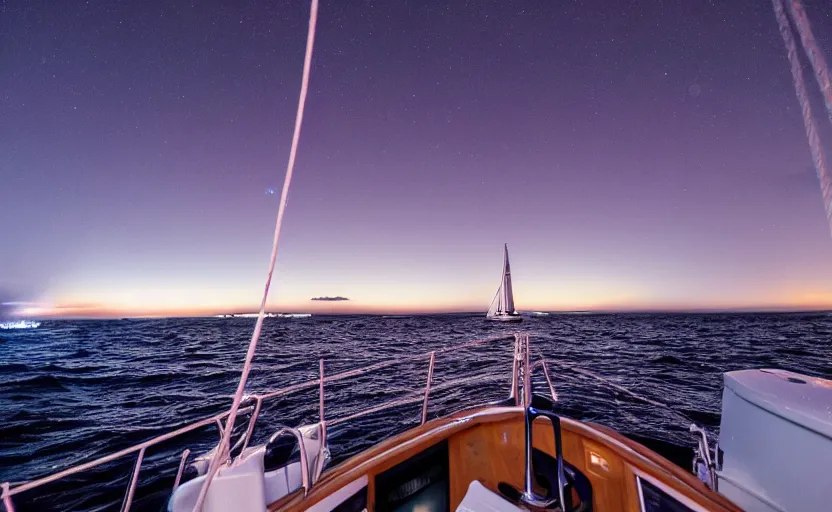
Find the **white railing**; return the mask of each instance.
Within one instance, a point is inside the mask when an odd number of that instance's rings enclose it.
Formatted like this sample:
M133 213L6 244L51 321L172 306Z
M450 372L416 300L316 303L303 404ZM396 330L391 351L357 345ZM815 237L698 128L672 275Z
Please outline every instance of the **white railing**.
M328 376L324 376L324 359L319 360L319 378L269 391L247 395L244 401L249 405L238 410L237 416L252 412L246 431L234 447L242 447L241 453L245 450L251 438L264 401L297 393L315 387L319 388L319 407L321 422L324 422L324 384L339 381L378 371L382 369L428 357L428 372L425 387L409 392L404 396L374 406L346 416L325 421L327 426L332 426L400 406L422 402L420 421L425 424L431 393L470 384L496 381L505 379L505 375L483 375L458 378L438 385L432 385L436 356L511 338L506 335L479 339L450 347L410 356L404 356ZM223 431L222 420L228 416L229 410L192 423L175 430L91 461L76 465L56 473L26 482L8 482L1 484L2 500L7 512L15 512L12 497L91 469L138 452L136 460L122 504L121 512L129 512L135 493L144 456L148 448L212 424L217 424L221 438ZM518 404L520 398L517 393L518 381L518 365L528 369L528 335L515 335L511 396ZM182 451L173 490L179 486L190 450ZM525 354L525 364L521 364Z
M360 368L324 376L324 359L319 360L319 378L273 390L247 395L245 399L246 406L237 410L237 416L251 412L248 426L231 451L239 449L240 457L249 444L264 401L318 387L320 421L327 426L333 426L379 412L406 405L422 403L420 423L425 424L432 393L467 385L505 380L506 375L483 375L467 376L434 385L433 380L436 357L464 349L505 340L511 337L506 335L479 339L433 351L383 361ZM345 380L427 357L428 368L425 387L408 391L404 395L345 416L325 420L324 410L325 384ZM637 400L669 411L690 424L694 423L687 415L662 402L648 398L595 373L562 361L544 358L540 352L536 361L531 361L531 348L528 334L515 334L509 398L516 405L528 406L532 401L532 373L537 367L542 367L545 380L553 401L558 402L558 396L549 373L549 365L628 395ZM83 463L44 477L24 482L7 482L0 484L0 497L7 512L15 512L12 497L39 487L94 468L138 452L121 508L121 512L129 512L135 493L144 456L148 448L212 424L218 427L220 439L223 435L223 421L231 411L226 411L192 423L175 430L91 461ZM172 490L179 486L191 450L186 449L181 454ZM210 456L210 452L201 458Z

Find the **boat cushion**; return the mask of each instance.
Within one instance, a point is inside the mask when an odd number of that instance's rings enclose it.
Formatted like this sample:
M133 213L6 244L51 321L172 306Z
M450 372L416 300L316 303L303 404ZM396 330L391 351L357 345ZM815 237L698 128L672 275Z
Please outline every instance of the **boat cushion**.
M470 484L465 496L462 501L456 509L457 512L519 512L522 510L511 503L499 495L489 490L478 481L474 480Z

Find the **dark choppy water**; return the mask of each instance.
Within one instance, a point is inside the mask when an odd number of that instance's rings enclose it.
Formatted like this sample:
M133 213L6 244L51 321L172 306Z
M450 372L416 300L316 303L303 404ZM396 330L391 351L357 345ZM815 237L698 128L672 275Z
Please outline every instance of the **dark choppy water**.
M327 360L327 373L373 363L402 354L416 354L483 337L522 330L530 333L534 350L565 363L589 369L651 399L658 400L708 426L718 427L722 372L753 367L777 367L828 378L832 375L832 316L821 314L647 315L557 315L527 319L517 327L485 323L480 316L356 317L315 317L307 319L267 319L249 388L254 391L273 389L316 377L318 357ZM73 463L93 459L221 411L229 405L254 319L207 319L45 322L38 330L0 332L0 481L21 481L46 474ZM649 406L569 372L556 370L553 374L563 414L603 423L625 433L652 437L682 445L693 445L684 420L664 409ZM506 375L502 378L433 394L430 415L445 414L472 404L505 397L508 387L513 342L508 340L437 357L434 386L471 374ZM18 510L118 510L134 459L130 457L80 476L70 478L15 498ZM423 387L426 376L426 363L400 365L327 388L327 417L341 416ZM159 510L173 481L180 452L186 447L199 454L216 442L216 428L209 427L147 451L133 510ZM418 422L420 405L416 404L334 427L330 433L334 463ZM263 441L281 424L294 425L316 419L317 393L309 390L268 404L259 423L255 441ZM541 375L536 376L539 391L545 388Z

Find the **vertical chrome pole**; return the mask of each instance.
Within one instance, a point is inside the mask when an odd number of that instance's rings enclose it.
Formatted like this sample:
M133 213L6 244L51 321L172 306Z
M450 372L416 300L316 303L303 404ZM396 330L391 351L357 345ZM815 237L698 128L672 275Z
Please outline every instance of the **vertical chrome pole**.
M145 452L145 448L142 448L139 452L133 473L132 474L130 485L122 507L121 512L129 512L131 507L137 483L138 477Z
M430 358L428 374L423 403L421 418L421 423L422 425L426 422L429 397L432 381L434 370L435 355L435 351L430 352Z
M320 422L323 423L325 415L324 412L324 360L320 358L319 365L319 372L320 376L319 387L319 410Z
M520 356L519 353L520 335L515 333L515 340L513 360L511 389L509 398L514 400L515 405L519 405L518 380L518 368Z
M524 414L524 428L525 432L524 455L525 468L524 489L524 498L529 499L534 496L533 487L533 480L532 451L533 447L532 430L532 423L534 420L526 405L526 410Z
M255 395L255 407L246 432L243 438L243 442L242 447L236 461L242 460L245 451L248 446L253 435L253 431L262 406L262 398Z
M529 339L528 335L523 335L524 350L523 357L523 374L524 380L523 387L524 385L523 396L524 400L523 405L528 408L531 404L531 374L529 362Z
M181 481L181 479L184 469L186 460L190 453L190 449L185 449L182 453L180 462L174 484L172 490L175 491L178 487Z
M10 485L8 481L2 484L2 501L5 508L7 512L15 512L15 510L11 498L9 495L9 489Z

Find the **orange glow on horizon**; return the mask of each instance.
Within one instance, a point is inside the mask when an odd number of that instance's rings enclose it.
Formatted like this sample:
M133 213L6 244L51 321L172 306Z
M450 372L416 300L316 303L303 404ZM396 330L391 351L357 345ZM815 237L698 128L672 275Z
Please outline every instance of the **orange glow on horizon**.
M793 282L786 286L773 284L740 293L710 291L704 294L687 294L650 284L636 278L553 276L539 274L535 280L517 279L514 287L515 303L520 311L581 311L614 312L661 311L732 311L823 310L832 309L832 293L821 286ZM412 314L485 312L494 293L491 284L450 279L401 282L396 279L383 279L371 284L340 283L290 282L274 288L267 312L326 314ZM112 291L102 286L86 288L77 287L70 291L43 298L39 303L22 304L16 315L35 318L99 318L197 316L257 312L259 307L257 283L225 284L212 288L197 280L153 286L135 282ZM325 301L309 300L314 297L343 295L350 300ZM327 296L326 290L338 292Z
M599 297L592 301L539 300L524 302L519 311L542 311L561 312L584 311L592 312L687 311L815 311L832 309L832 294L826 293L803 292L782 295L782 300L764 300L754 303L746 303L731 301L697 302L667 301L653 301L631 297L627 300L603 300ZM125 304L111 305L92 303L60 303L53 305L30 306L17 310L16 315L35 318L99 318L103 319L130 317L195 317L257 312L257 306L244 304L183 306L151 307ZM413 314L485 312L488 305L468 303L455 304L450 301L426 306L404 302L394 303L375 303L351 301L309 301L305 303L295 302L283 305L268 305L267 312L298 313L310 313L318 315L338 314Z

